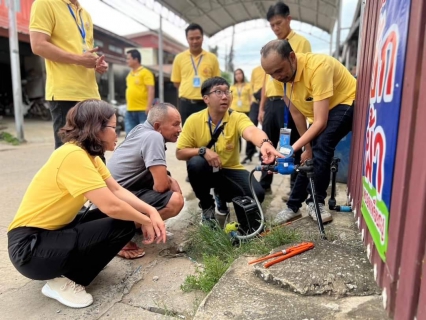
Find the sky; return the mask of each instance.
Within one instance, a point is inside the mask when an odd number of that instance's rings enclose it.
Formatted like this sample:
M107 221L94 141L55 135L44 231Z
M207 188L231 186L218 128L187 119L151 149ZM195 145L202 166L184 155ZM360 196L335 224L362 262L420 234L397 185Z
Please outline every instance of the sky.
M94 24L120 35L125 35L159 28L159 18L161 13L163 17L163 31L183 44L187 46L184 29L187 23L152 0L79 0L80 4L91 14ZM265 20L258 19L235 25L234 58L234 67L243 69L247 78L250 78L251 70L260 63L260 48L267 42L276 38ZM292 29L304 36L310 41L313 52L330 53L330 34L310 25L293 20L291 24ZM218 46L218 57L221 69L225 70L225 57L230 47L232 39L232 28L228 28L209 38L205 37L203 47L207 50L211 47ZM345 40L352 22L358 0L342 0L342 22L341 43ZM333 51L335 47L336 28L333 34Z

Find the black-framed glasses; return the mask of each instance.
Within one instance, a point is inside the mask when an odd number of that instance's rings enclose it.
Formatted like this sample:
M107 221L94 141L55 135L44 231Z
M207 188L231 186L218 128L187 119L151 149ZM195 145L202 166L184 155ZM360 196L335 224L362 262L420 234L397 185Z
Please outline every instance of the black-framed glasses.
M113 128L115 131L116 127L116 126L105 125L104 127L106 127Z
M227 97L231 95L232 93L232 91L226 90L225 91L221 90L214 90L208 93L208 95L209 95L213 93L217 94L216 95L216 96L221 97L222 97L224 93Z

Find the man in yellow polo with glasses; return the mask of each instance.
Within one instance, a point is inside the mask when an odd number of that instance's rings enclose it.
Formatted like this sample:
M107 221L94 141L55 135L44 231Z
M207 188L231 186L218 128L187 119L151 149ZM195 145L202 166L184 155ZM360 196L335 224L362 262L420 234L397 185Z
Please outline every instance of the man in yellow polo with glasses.
M176 155L179 160L187 161L187 168L189 180L202 210L202 220L207 222L215 218L215 201L210 193L211 187L217 190L221 201L231 202L234 197L241 196L251 196L248 178L249 173L240 162L239 145L241 136L247 141L251 142L260 148L265 163L274 163L276 155L281 157L264 132L256 127L244 113L228 110L233 98L229 88L229 84L224 78L214 77L205 81L201 87L201 94L208 108L191 115L187 120L178 141ZM260 203L264 200L264 190L256 180L253 186Z
M300 136L292 145L295 152L305 148L301 156L301 164L308 159L313 159L315 176L314 183L317 200L323 222L328 222L332 220L332 215L325 209L325 200L330 179L330 167L335 148L341 139L352 130L353 110L356 91L356 80L346 68L336 59L328 55L309 53L295 53L288 40L275 40L266 44L262 49L261 63L266 73L287 86L286 95L289 101L289 108ZM308 212L312 219L316 221L315 207L311 198L306 199L308 194L309 182L307 177L300 174L297 177L285 210L278 213L274 221L277 225L302 216L299 209L306 200ZM310 124L308 131L307 120Z

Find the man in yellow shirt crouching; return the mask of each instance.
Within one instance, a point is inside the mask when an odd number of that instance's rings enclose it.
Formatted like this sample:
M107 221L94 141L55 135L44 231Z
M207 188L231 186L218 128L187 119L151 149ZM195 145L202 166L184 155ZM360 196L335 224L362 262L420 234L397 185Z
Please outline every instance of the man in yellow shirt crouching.
M260 148L265 163L274 162L276 156L281 156L275 149L265 133L254 125L245 114L228 110L233 98L230 91L228 82L219 76L206 80L201 87L201 94L208 108L191 115L186 121L178 141L176 155L178 159L187 161L187 167L189 180L202 210L202 220L207 222L215 218L215 202L209 190L214 187L222 201L231 202L234 197L241 196L251 196L248 180L249 173L240 162L239 153L239 141L241 136L246 140L251 142ZM255 180L254 189L260 202L264 200L264 192L259 183ZM217 136L217 140L212 138Z
M332 216L325 208L325 200L330 179L330 166L336 146L342 138L352 130L353 108L356 91L356 80L344 66L336 59L328 55L309 53L295 53L287 40L274 40L265 45L262 50L261 62L265 72L277 80L287 84L286 95L289 101L289 108L299 133L301 137L292 145L294 152L305 148L301 158L301 163L313 158L314 165L316 198L319 204L320 211L323 222L328 222L332 220ZM280 224L301 216L299 209L308 195L308 178L299 174L297 177L285 210L278 213L274 222ZM306 202L308 206L308 212L312 219L317 220L312 199L308 198ZM306 120L310 123L308 131Z

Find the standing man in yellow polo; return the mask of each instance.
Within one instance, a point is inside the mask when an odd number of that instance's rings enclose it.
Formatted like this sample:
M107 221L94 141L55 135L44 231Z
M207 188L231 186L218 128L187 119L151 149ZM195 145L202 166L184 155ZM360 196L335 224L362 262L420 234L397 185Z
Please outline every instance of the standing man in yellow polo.
M141 65L141 55L139 51L134 49L127 51L127 64L131 69L126 79L127 87L126 91L127 111L125 117L125 130L127 134L136 126L145 122L147 118L147 115L153 103L155 90L155 82L153 73Z
M63 144L57 134L58 130L64 126L67 113L77 102L89 99L100 99L95 72L102 74L107 71L108 65L104 60L104 56L98 57L95 53L98 49L94 48L93 25L90 14L79 5L78 0L37 0L32 3L30 22L30 40L33 53L45 58L47 79L46 84L46 99L49 103L52 116L55 141L55 149Z
M171 80L179 92L179 107L183 125L187 118L194 113L202 110L207 107L201 95L201 87L203 82L209 78L220 75L219 63L215 55L202 49L203 39L203 30L201 26L197 24L191 23L185 31L189 49L177 55L174 60L173 65Z
M271 140L274 146L277 146L280 134L280 129L285 126L291 129L291 135L290 142L294 143L299 137L296 127L283 99L284 95L284 88L283 83L277 81L268 75L265 77L262 98L260 103L259 120L262 124L262 128ZM273 31L278 39L287 39L291 45L295 52L311 52L311 46L308 40L302 36L295 33L290 26L291 19L289 7L282 2L278 2L274 5L270 6L267 13L267 18ZM270 190L273 176L264 172L261 177L260 183L266 192ZM295 153L295 163L299 163L301 152ZM291 187L293 187L296 178L296 174L291 175Z

